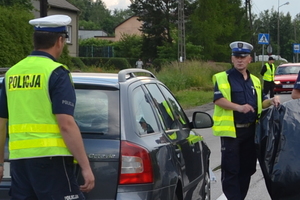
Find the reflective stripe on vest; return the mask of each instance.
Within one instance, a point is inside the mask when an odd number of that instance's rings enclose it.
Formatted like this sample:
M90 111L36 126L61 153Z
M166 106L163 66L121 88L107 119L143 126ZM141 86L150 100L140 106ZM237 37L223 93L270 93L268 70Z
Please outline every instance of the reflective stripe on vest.
M269 63L264 64L266 65L266 70L268 70L264 73L263 78L263 80L268 81L274 81L275 68L274 64L271 64L271 67Z
M71 155L64 142L57 123L55 115L52 114L52 108L48 86L49 80L53 70L63 65L45 57L33 56L28 56L7 71L5 77L5 82L7 97L9 116L9 152L10 150L9 158L14 159L40 157L51 156L71 156Z
M213 117L214 123L213 128L212 126L213 134L216 136L223 136L236 138L236 130L234 124L234 120L233 111L231 110L224 109L219 106L215 104ZM231 101L231 90L230 85L228 81L228 76L226 72L221 72L216 74L213 76L213 80L214 86L217 82L220 91L224 97L225 98L229 101ZM250 74L250 77L254 85L254 87L256 91L257 96L258 118L259 118L262 111L262 106L261 87L260 82L258 78Z

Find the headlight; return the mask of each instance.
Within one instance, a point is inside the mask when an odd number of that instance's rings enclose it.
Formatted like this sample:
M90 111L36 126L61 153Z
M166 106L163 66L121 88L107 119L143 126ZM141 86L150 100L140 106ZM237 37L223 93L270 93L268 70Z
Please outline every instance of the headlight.
M274 81L275 84L280 84L282 82L278 81Z

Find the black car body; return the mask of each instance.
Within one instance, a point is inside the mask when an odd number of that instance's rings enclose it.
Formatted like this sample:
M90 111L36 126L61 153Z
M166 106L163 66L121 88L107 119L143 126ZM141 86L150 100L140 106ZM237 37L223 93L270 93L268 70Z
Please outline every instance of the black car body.
M95 176L95 188L89 193L85 193L86 199L125 200L155 200L159 199L168 200L183 199L188 200L195 199L199 200L210 199L209 159L210 151L201 136L192 131L193 128L207 128L212 126L212 119L207 113L195 112L191 122L167 87L156 78L151 72L140 69L125 69L116 74L94 73L72 73L77 99L74 117L81 131L87 155ZM6 174L0 186L0 199L9 199L8 192L10 184L8 153L7 148L5 155L6 160L5 167ZM79 183L84 183L78 166L76 170Z

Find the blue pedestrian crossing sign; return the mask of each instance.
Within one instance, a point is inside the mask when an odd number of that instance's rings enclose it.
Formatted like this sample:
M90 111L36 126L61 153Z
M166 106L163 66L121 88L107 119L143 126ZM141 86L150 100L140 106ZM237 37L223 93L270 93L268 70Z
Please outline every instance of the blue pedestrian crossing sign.
M300 53L300 44L293 44L293 52L296 53Z
M258 38L258 44L269 44L269 34L263 33L259 33Z

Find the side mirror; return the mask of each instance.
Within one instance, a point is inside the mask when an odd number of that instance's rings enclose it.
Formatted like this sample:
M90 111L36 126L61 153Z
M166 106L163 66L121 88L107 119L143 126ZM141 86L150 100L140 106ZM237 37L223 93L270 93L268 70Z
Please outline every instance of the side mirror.
M213 122L212 117L207 113L198 111L193 113L192 122L192 127L197 129L208 128L212 127L213 126Z

